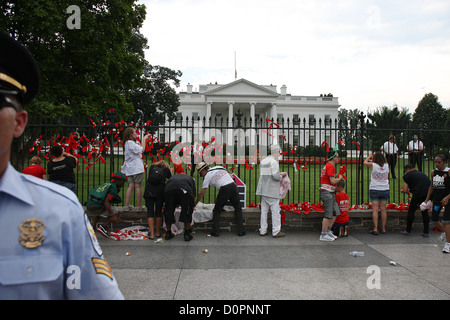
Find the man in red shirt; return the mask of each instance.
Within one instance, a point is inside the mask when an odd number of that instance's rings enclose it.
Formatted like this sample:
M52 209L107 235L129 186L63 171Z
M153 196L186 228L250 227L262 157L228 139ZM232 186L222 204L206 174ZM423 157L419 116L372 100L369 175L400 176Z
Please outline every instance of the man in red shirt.
M320 180L321 184L320 191L320 199L323 203L324 207L324 216L322 222L322 229L319 241L334 241L337 237L332 233L331 228L335 221L336 217L340 215L340 211L335 196L335 185L344 178L341 173L336 177L335 165L339 163L339 156L336 150L327 156L327 162L322 170Z

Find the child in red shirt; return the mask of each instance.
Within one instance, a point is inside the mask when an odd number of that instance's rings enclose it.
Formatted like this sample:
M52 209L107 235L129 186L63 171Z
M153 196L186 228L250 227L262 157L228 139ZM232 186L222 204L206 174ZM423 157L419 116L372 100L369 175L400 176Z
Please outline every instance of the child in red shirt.
M344 192L345 185L345 181L341 179L337 184L335 188L336 192L336 201L339 207L341 213L340 216L337 216L335 222L332 227L332 231L336 236L343 237L348 236L349 232L349 217L348 213L349 207L349 198L348 194Z
M31 160L31 165L24 169L23 169L22 173L32 175L39 178L46 180L46 170L41 165L42 162L39 156L34 156Z

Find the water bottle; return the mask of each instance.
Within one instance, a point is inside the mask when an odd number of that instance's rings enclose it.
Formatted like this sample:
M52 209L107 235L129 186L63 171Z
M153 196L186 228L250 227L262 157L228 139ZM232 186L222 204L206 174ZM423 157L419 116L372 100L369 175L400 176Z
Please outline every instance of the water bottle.
M354 251L349 253L351 254L351 255L355 257L360 256L364 256L364 252L360 252Z

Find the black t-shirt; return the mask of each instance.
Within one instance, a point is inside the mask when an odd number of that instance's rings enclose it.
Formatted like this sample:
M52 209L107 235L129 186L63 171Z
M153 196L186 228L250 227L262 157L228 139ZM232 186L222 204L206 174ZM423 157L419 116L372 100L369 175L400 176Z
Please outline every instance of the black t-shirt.
M76 168L76 158L69 156L60 161L55 161L53 160L47 163L47 171L49 175L49 181L62 181L66 182L75 183L75 175L73 169Z
M442 171L435 169L433 172L432 177L433 189L433 193L432 195L433 201L440 201L450 193L450 169L446 168Z
M196 187L195 182L193 178L185 174L177 174L170 178L167 182L165 188L165 192L180 189L180 188L184 190L190 195L194 197L196 196Z
M160 184L153 184L149 182L149 179L147 179L146 184L145 191L143 197L146 198L161 198L161 200L164 196L165 183L167 179L171 178L172 175L170 169L165 166L161 165L157 165L162 168L163 168L164 181ZM153 164L150 168L154 166Z
M426 196L428 192L431 182L427 175L421 172L415 170L407 173L403 176L403 180L407 183L410 190L413 195L418 196Z

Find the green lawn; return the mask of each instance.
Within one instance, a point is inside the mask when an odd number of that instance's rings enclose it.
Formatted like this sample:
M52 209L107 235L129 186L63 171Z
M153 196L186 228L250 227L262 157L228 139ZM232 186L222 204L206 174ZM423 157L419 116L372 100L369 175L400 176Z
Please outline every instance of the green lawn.
M324 164L310 164L306 165L306 170L301 169L296 171L292 164L286 164L280 163L280 171L288 172L291 182L291 190L282 201L287 204L305 202L316 203L320 202L319 197L320 173ZM114 165L113 171L120 171L123 160L122 156L116 156L114 163L112 164L107 157L105 163L98 161L86 170L87 165L80 159L79 169L76 174L79 201L83 204L87 201L88 193L90 189L109 180L109 175L111 171L111 166ZM369 203L368 191L370 180L370 169L363 167L362 177L360 177L360 166L356 164L347 164L346 181L346 191L349 195L351 205ZM229 171L238 175L247 186L247 206L251 203L260 203L260 197L255 195L256 188L259 176L259 165L253 166L253 170L246 170L245 165L227 165ZM400 159L397 163L396 169L397 175L397 180L390 179L391 193L391 197L389 202L399 203L408 201L407 196L400 193L400 189L403 185L402 174L403 165L406 164L406 160ZM213 203L217 193L216 189L210 187L203 200L206 203ZM197 181L197 192L201 189L202 178L195 172L194 177ZM425 161L424 167L428 175L431 171L433 163ZM125 195L126 185L121 192L121 196L125 201ZM134 197L132 204L136 205L136 200ZM190 168L185 172L190 175ZM233 167L235 167L234 171L229 170ZM147 161L151 161L149 157ZM188 167L183 165L185 169Z

